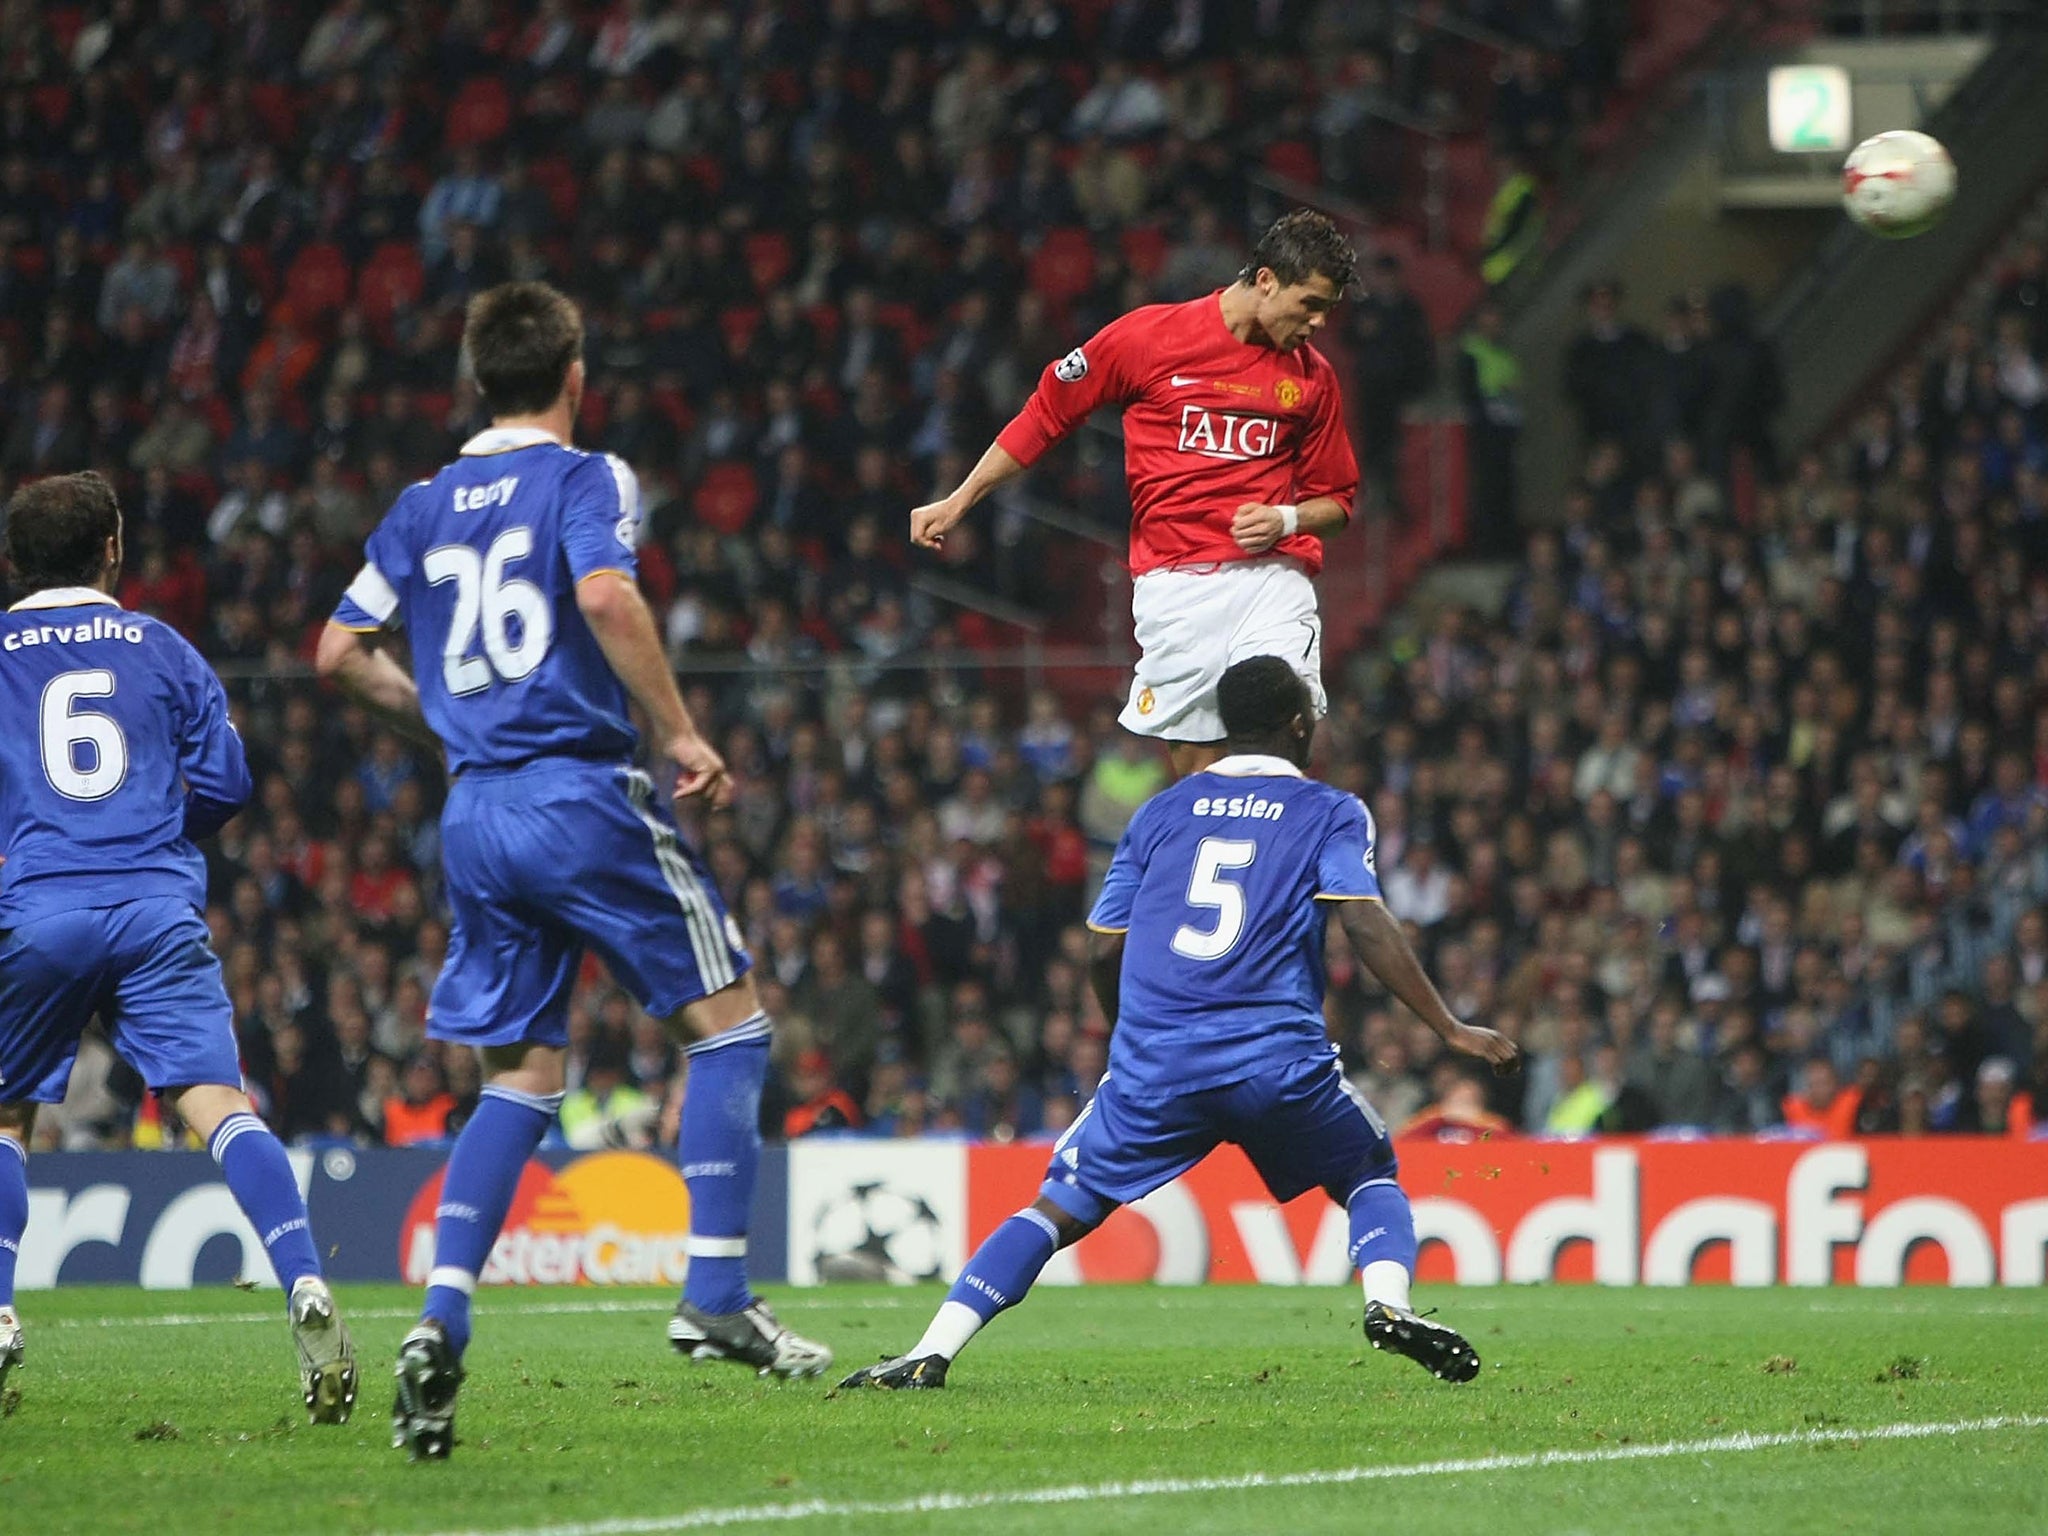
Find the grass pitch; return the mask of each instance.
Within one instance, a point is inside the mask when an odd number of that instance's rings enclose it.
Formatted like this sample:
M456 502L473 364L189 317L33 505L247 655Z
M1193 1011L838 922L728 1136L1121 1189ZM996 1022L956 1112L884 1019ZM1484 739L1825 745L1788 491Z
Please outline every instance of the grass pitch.
M828 1384L766 1384L730 1367L688 1365L664 1345L667 1293L567 1290L484 1296L452 1462L414 1467L388 1445L389 1365L417 1298L396 1286L341 1290L366 1371L354 1421L339 1430L305 1425L279 1298L220 1290L176 1295L84 1288L24 1297L29 1363L10 1380L21 1398L0 1426L0 1525L17 1532L575 1532L588 1536L735 1526L868 1532L1545 1532L2022 1532L2048 1529L2048 1293L2007 1291L1437 1290L1423 1299L1474 1340L1486 1364L1476 1384L1452 1388L1362 1343L1356 1290L1250 1288L1042 1290L977 1341L940 1394L832 1393ZM838 1349L842 1370L915 1341L939 1292L851 1288L774 1295L785 1319Z

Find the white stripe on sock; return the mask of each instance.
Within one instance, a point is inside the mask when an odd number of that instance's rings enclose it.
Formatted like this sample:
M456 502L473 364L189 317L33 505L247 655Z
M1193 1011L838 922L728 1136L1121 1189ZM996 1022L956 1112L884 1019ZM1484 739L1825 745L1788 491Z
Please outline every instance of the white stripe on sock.
M228 1146L241 1135L268 1130L263 1122L255 1116L247 1112L236 1112L225 1118L216 1129L209 1143L209 1153L217 1163L221 1160Z
M547 1095L537 1095L503 1085L493 1084L481 1090L480 1097L492 1097L528 1108L552 1117L559 1109L565 1097L562 1091Z
M744 1236L732 1238L704 1236L690 1234L686 1242L686 1254L692 1258L745 1258L748 1250L748 1239Z
M466 1295L473 1294L477 1281L474 1273L455 1266L436 1266L430 1270L427 1280L428 1288L441 1287L457 1290Z
M734 1045L772 1038L772 1022L764 1012L757 1012L748 1019L730 1029L691 1044L685 1050L686 1056L696 1056Z
M1034 1207L1026 1207L1016 1214L1038 1227L1053 1241L1056 1247L1059 1241L1059 1230L1055 1222Z

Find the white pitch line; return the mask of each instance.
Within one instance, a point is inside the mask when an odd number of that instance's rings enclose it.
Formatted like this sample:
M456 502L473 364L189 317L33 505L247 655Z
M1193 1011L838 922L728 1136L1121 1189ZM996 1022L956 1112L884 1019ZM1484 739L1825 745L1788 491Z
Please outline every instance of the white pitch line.
M275 1324L279 1320L273 1310L261 1313L171 1314L53 1319L35 1322L35 1328L111 1328L200 1326L218 1324ZM480 1317L488 1319L535 1315L633 1314L651 1315L662 1311L659 1302L594 1301L546 1303L498 1308L486 1304L476 1309ZM346 1321L416 1319L419 1308L343 1308ZM913 1298L863 1298L857 1301L822 1299L823 1304L842 1310L894 1310L908 1305Z
M1825 1429L1779 1433L1741 1433L1693 1441L1499 1455L1396 1465L1190 1479L1160 1479L962 1494L938 1493L894 1501L812 1501L690 1510L672 1515L455 1533L440 1536L653 1536L658 1533L820 1519L878 1518L1179 1495L1327 1486L1712 1455L1856 1442L1939 1438L1999 1430L2048 1428L2048 1415L2024 1414L1945 1422L1891 1424L1867 1429Z

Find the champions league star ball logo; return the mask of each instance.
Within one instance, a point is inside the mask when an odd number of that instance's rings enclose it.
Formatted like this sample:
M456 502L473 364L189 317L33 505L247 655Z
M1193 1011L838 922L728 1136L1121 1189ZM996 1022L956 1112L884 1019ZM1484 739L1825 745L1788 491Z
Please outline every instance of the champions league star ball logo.
M813 1224L814 1261L818 1278L829 1281L882 1281L898 1285L943 1278L944 1230L940 1216L922 1195L900 1191L878 1182L856 1183L821 1207Z

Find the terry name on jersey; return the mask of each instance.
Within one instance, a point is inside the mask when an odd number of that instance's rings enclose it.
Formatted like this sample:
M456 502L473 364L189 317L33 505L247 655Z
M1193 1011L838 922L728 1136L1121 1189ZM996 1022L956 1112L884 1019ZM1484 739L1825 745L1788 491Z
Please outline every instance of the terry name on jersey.
M6 634L0 641L0 650L11 653L39 644L83 642L118 639L133 645L142 644L145 630L139 624L123 624L119 620L96 614L89 622L60 625L42 625Z

